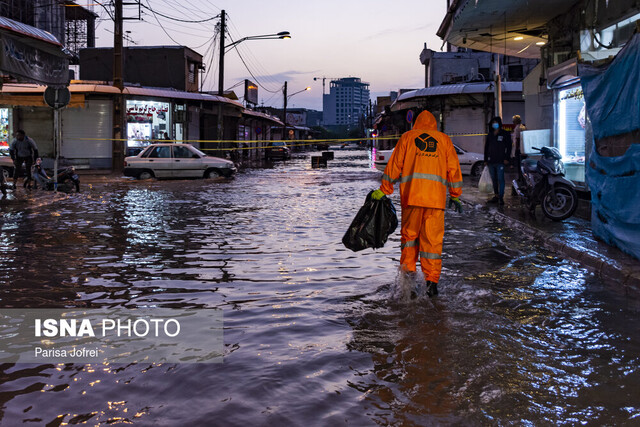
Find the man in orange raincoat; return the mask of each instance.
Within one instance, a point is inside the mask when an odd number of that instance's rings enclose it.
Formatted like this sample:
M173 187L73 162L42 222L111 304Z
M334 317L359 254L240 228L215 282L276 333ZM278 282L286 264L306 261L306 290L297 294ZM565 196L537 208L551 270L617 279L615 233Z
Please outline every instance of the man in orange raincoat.
M385 169L380 188L371 195L375 199L379 199L386 195L392 195L394 183L399 181L402 212L401 227L401 255L400 262L402 270L406 272L415 272L418 258L427 284L427 294L431 297L438 294L437 286L440 276L442 262L441 257L444 232L444 214L448 190L451 198L449 206L453 205L456 211L462 212L462 206L459 200L462 190L462 177L459 163L455 149L449 137L438 130L436 120L430 112L424 111L418 115L412 130L406 132L401 136Z

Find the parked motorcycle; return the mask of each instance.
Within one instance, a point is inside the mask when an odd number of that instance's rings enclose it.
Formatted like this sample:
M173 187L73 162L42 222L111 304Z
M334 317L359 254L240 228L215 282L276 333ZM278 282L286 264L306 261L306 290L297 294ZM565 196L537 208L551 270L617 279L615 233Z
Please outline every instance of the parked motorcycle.
M73 165L65 168L58 172L57 178L58 186L58 191L71 192L75 186L76 192L80 192L80 181L78 176ZM45 190L54 190L54 183L52 178L46 184Z
M578 205L578 198L575 186L570 180L564 178L565 170L561 155L558 149L554 147L545 147L539 148L531 147L541 152L542 158L537 161L528 159L521 162L521 177L513 181L513 187L515 191L527 205L532 212L536 207L540 203L544 215L555 221L561 221L574 214Z

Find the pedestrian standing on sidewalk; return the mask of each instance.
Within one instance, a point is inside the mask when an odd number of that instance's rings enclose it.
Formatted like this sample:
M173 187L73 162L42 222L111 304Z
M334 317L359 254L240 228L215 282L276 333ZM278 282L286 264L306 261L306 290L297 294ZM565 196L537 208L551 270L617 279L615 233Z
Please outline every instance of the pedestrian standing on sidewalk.
M462 176L458 158L451 140L446 134L438 131L435 117L428 111L423 111L418 115L412 130L405 132L399 140L383 173L381 187L372 193L372 198L377 200L394 192L394 182L400 181L400 196L402 209L401 228L401 268L404 273L415 273L418 259L426 282L426 293L430 298L438 294L437 286L441 273L442 261L441 257L445 227L444 216L448 190L450 197L449 207L453 207L457 212L462 212L462 207L459 197L462 193ZM412 298L418 296L414 291Z
M511 154L512 164L516 169L519 179L522 175L521 174L520 166L522 158L523 147L522 144L522 131L526 130L525 126L522 122L520 115L514 115L512 119L514 124L513 141L513 145Z
M22 173L22 167L24 163L26 171L26 177L24 182L24 186L30 189L31 188L30 183L32 180L31 173L31 169L35 159L38 158L38 149L34 140L26 135L25 131L20 129L16 132L16 136L10 145L9 150L11 157L14 162L14 188L17 188L17 182L19 177Z
M490 128L486 138L484 150L484 164L488 166L492 181L494 192L494 197L487 202L492 203L498 203L504 206L504 192L505 186L504 169L509 162L512 146L511 134L502 128L502 121L500 117L494 117L490 123Z

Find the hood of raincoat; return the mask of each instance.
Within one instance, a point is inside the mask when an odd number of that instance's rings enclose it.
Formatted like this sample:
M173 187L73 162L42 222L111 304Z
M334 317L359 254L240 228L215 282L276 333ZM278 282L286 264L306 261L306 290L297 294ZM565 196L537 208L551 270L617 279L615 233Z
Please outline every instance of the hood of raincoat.
M412 130L437 131L437 123L435 118L431 112L425 110L420 113L416 119L415 123Z
M502 128L502 121L501 117L497 116L495 117L493 117L489 123L497 122L498 123L500 128Z

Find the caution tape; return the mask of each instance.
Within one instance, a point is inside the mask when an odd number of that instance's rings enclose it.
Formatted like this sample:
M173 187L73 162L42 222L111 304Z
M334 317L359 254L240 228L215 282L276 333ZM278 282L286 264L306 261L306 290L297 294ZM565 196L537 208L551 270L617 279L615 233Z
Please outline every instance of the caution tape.
M332 145L343 144L352 142L396 140L401 136L383 136L379 137L350 138L332 139L315 139L311 140L307 139L289 140L212 140L178 139L129 139L107 138L83 138L73 137L64 139L69 140L94 141L118 141L125 142L132 141L150 143L182 143L215 144L235 144L239 145L250 144L257 144L254 146L244 146L211 148L198 148L202 151L227 151L244 150L265 149L268 145L256 145L259 144L268 144L276 142L285 142L284 147L297 147L323 144ZM486 136L486 134L478 133L476 134L447 134L451 137Z

